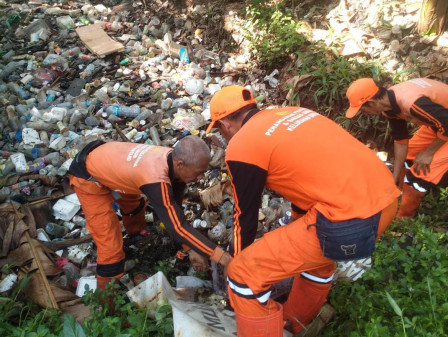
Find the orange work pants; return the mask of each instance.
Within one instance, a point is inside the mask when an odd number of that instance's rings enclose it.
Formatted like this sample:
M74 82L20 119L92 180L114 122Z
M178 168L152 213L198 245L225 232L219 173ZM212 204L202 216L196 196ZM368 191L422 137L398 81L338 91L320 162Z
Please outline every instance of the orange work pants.
M430 165L430 172L428 175L424 175L422 170L418 175L414 170L412 166L411 171L414 176L430 183L437 185L448 170L448 141L434 154L433 159ZM408 146L408 151L406 159L409 160L414 161L417 154L424 150L429 145L433 142L436 137L435 133L429 126L421 126L415 134L410 140Z
M228 270L228 286L230 302L235 311L244 315L252 317L263 317L271 315L279 309L275 301L269 298L271 286L284 278L295 277L294 283L288 299L284 305L284 318L290 320L293 326L293 332L297 333L315 317L326 300L332 281L335 269L335 262L323 256L315 226L308 226L316 223L316 210L311 210L302 217L290 224L277 229L264 235L264 237L246 248L230 262ZM383 210L381 214L377 238L385 231L394 218L397 210L397 200Z
M123 249L123 245L122 228L113 206L114 200L109 189L95 182L72 176L70 178L70 185L74 188L79 200L87 222L86 227L91 234L97 247L97 272L99 276L111 278L110 277L120 276L124 271L125 255ZM123 216L123 225L128 233L138 233L145 225L144 212L144 208L134 216ZM139 206L141 197L140 195L128 195L124 194L117 202L123 212L130 213Z

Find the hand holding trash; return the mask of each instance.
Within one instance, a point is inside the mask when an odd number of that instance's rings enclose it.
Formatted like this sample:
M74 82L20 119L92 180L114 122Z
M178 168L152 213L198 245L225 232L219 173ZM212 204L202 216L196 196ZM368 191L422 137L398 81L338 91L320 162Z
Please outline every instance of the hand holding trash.
M199 254L193 250L189 250L189 258L191 263L193 267L196 272L204 272L208 270L210 268L208 263L208 259Z

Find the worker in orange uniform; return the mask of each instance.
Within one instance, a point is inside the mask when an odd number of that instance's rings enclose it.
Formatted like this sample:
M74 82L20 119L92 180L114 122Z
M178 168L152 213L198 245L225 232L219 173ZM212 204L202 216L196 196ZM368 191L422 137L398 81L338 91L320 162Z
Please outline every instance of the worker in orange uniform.
M299 107L290 107L259 111L252 94L248 89L238 86L228 86L217 92L210 102L211 123L206 132L216 127L228 142L225 158L234 195L234 219L231 252L234 256L228 267L228 286L231 305L235 309L238 337L283 336L284 319L291 321L293 333L297 333L315 317L326 300L335 270L335 261L355 260L372 255L376 238L385 231L395 215L399 191L394 184L391 173L373 152L332 121L313 111ZM290 201L296 213L301 212L302 216L290 223L264 235L260 240L254 242L257 229L260 201L265 185ZM289 297L283 306L270 298L271 285L289 277L295 277Z
M352 118L360 112L367 115L384 115L388 120L391 127L391 134L394 140L394 169L393 174L396 184L402 187L402 198L397 217L413 217L423 198L431 188L435 187L448 178L448 125L448 85L439 81L423 78L413 79L393 86L388 89L381 87L371 78L362 78L352 83L346 94L351 104L346 114L347 118ZM407 127L407 122L422 125L411 139Z
M70 168L70 181L79 199L87 221L87 227L97 246L97 287L103 289L113 278L117 279L124 274L125 255L122 248L123 242L121 226L112 205L115 199L120 208L124 227L129 234L138 233L145 225L145 210L146 202L142 197L143 193L169 232L186 249L193 248L189 253L190 260L196 270L205 271L208 266L207 258L226 266L230 259L230 255L189 225L184 216L181 206L186 184L199 178L207 168L210 160L210 152L204 141L195 136L187 136L180 140L174 148L119 142L111 142L105 143L99 140L88 144L75 158Z

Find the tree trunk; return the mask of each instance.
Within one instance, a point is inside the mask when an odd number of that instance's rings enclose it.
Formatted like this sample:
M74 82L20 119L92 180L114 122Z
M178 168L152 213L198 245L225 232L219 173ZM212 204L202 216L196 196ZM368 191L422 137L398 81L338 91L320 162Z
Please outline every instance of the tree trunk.
M448 12L448 0L423 0L422 6L420 11L420 15L417 29L419 33L427 34L434 33L438 35L442 33L446 28L447 24Z

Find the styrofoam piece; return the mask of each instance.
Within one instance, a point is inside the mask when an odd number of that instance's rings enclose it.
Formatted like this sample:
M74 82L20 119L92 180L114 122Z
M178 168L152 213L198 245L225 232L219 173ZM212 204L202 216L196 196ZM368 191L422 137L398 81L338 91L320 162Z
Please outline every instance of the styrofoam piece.
M40 144L43 142L41 140L38 132L32 128L23 128L22 133L22 135L23 143L27 145L35 145Z
M137 304L138 307L145 307L148 312L148 316L154 318L158 306L157 301L167 301L174 298L179 297L172 288L168 281L163 273L159 271L159 272L149 278L132 289L126 293L129 299Z
M80 277L78 281L78 285L76 291L76 295L80 297L82 297L84 294L86 290L86 286L88 286L88 289L92 290L96 290L97 286L97 280L95 276L88 276L84 277Z
M16 274L12 273L8 275L0 282L0 293L10 290L14 285L18 278L18 277Z
M127 296L136 303L138 307L147 307L149 317L154 316L159 301L169 301L173 309L174 335L177 337L199 336L204 337L232 337L236 336L236 326L233 312L226 310L220 310L213 306L207 304L185 301L181 299L179 295L170 285L168 281L162 272L157 273L127 292ZM291 333L284 331L283 337L292 337Z
M80 205L66 200L65 199L61 199L57 201L53 207L53 214L56 219L61 219L64 221L68 221L72 219L75 214L79 211L80 207Z
M65 200L72 203L80 206L81 205L79 200L76 194L77 193L74 193L70 194L63 198Z

